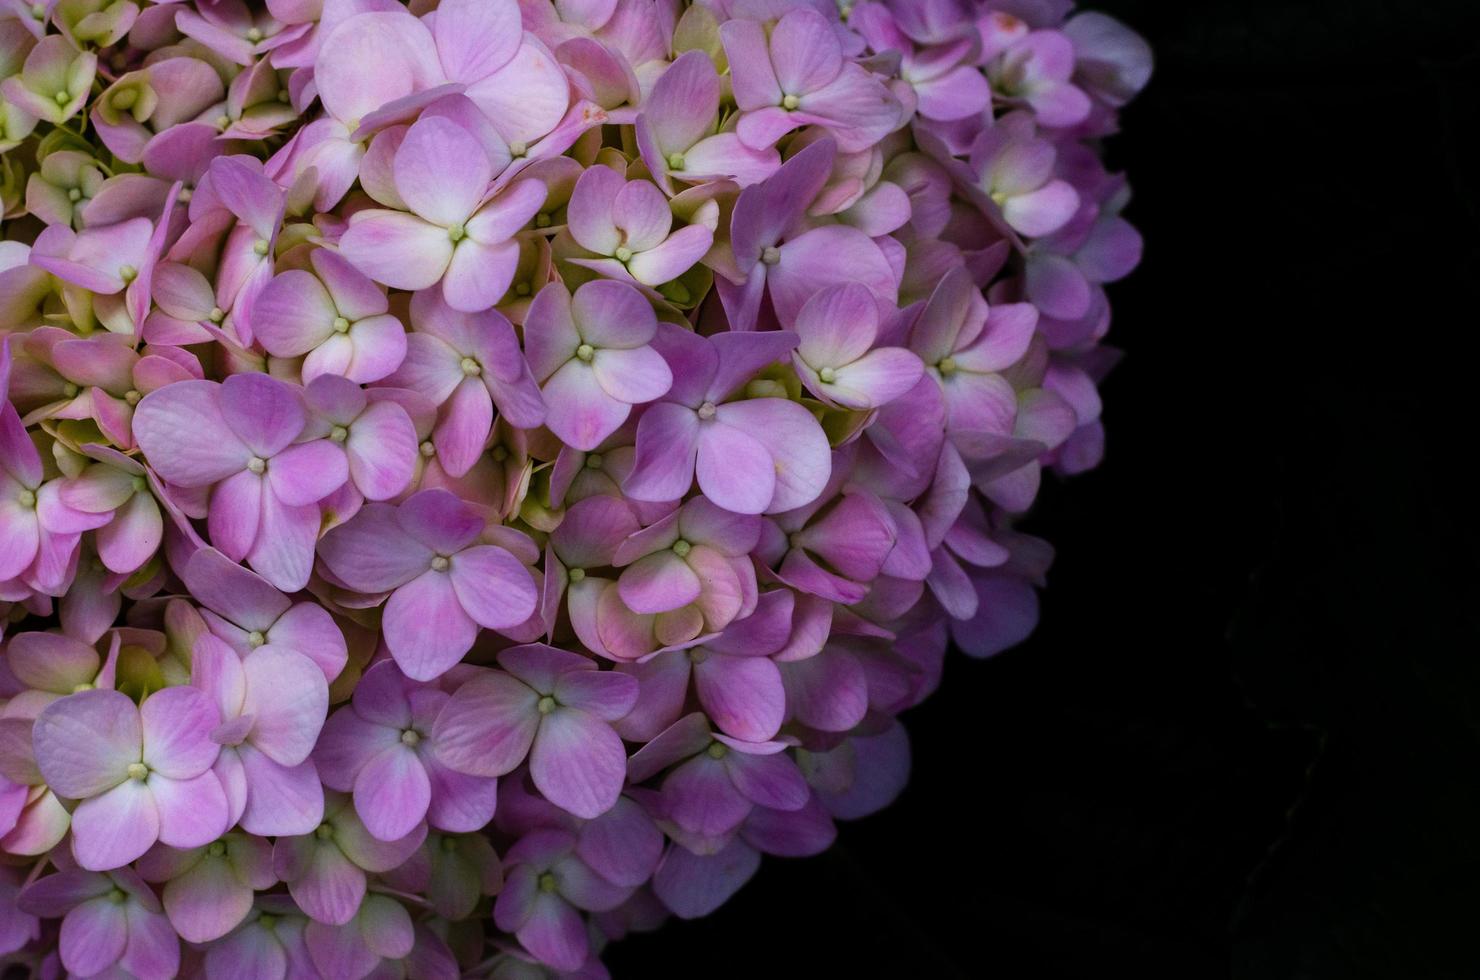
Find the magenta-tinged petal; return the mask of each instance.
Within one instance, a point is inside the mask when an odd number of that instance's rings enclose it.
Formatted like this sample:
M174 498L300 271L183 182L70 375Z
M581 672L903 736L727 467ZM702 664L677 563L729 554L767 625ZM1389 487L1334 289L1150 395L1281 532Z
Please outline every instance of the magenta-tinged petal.
M816 11L803 8L788 13L779 20L770 37L770 57L782 93L800 96L820 88L833 80L842 69L842 52L836 33L826 19Z
M307 584L312 569L315 545L320 527L321 514L317 505L293 506L280 501L274 493L263 493L262 519L255 545L245 558L252 568L272 585L286 592L297 592Z
M581 451L593 451L623 424L631 410L629 404L610 395L600 383L592 365L575 358L571 358L546 381L542 389L543 398L548 407L545 423L562 441ZM625 351L601 351L597 356L636 353Z
M448 0L437 7L432 23L432 33L441 65L448 79L469 84L481 80L505 65L517 50L522 34L518 7L513 3L478 0Z
M129 933L128 943L118 966L134 976L172 976L177 974L180 956L178 936L167 918L156 910L149 909L134 895L135 900L125 904Z
M433 734L438 759L452 769L472 776L495 777L509 773L523 761L539 727L541 717L535 707L540 697L525 684L501 671L475 675L458 688L438 716Z
M350 921L358 910L366 890L366 873L349 860L334 843L318 841L312 836L301 838L280 838L275 845L274 864L279 874L286 882L291 896L304 913L316 921L332 924L342 924ZM290 865L295 873L291 875L283 873Z
M424 756L422 760L431 784L431 800L427 815L428 823L440 830L457 833L476 833L486 826L495 813L498 797L498 779L465 775L443 765L437 759Z
M794 716L805 725L824 731L847 732L863 720L868 708L868 684L863 670L851 655L835 651L826 651L818 656L784 665L782 675L786 688L786 701Z
M579 969L585 962L590 951L583 917L573 907L555 894L538 892L533 901L533 907L527 921L516 932L516 938L539 960L558 970L573 971Z
M410 581L428 568L433 555L432 551L403 530L393 506L373 503L365 507L349 522L331 530L319 544L319 555L333 574L352 588L367 593L386 592Z
M158 505L152 496L143 492L134 494L108 525L97 530L95 540L100 559L109 570L121 574L129 574L143 565L158 549L163 537L163 520Z
M765 512L771 505L775 495L777 471L767 447L756 439L757 432L729 424L721 418L700 425L699 431L696 473L699 485L705 496L719 506L739 514L757 514Z
M395 211L371 210L357 213L339 243L340 251L357 269L377 282L399 289L420 290L436 284L442 277L452 259L454 246L445 229L413 215Z
M506 142L530 144L555 130L570 104L570 83L557 60L550 51L527 32L514 55L502 68L469 87L466 93L492 122Z
M586 170L577 181L568 206L568 223L570 234L582 247L602 255L612 255L622 243L622 234L615 221L612 209L616 199L626 183L624 178L609 167L595 166Z
M768 271L769 289L780 323L786 327L794 322L805 302L821 288L840 283L859 283L867 287L880 299L892 303L896 299L897 287L893 270L880 247L860 230L843 225L826 225L811 230L791 240L782 247L780 261Z
M79 865L90 870L102 871L120 867L138 858L154 844L159 835L160 819L152 792L143 781L129 778L102 794L83 800L72 814L72 849Z
M354 782L354 797L356 810L368 831L376 838L385 841L395 841L409 834L425 817L431 796L431 786L424 768L411 748L397 742L371 758L360 771Z
M806 363L817 369L825 366L840 367L858 360L872 347L878 332L878 304L869 290L856 283L847 283L820 290L803 305L797 316L794 329L800 339L797 352Z
M450 399L444 406L442 418L433 434L438 460L449 475L456 477L468 473L481 454L488 440L493 420L493 405L487 388L478 378L467 377L455 388Z
M314 764L311 760L294 767L283 767L247 744L238 749L248 790L246 805L240 819L242 829L259 836L290 836L310 833L322 822L324 811L323 787Z
M717 420L740 431L749 433L769 451L774 462L775 493L766 512L779 513L802 506L816 499L831 477L831 455L826 436L814 417L800 404L781 399L763 398L730 403L719 407Z
M481 312L493 306L508 292L519 263L520 249L518 242L505 241L489 244L468 237L456 246L443 282L443 296L449 306L461 312Z
M1068 182L1061 180L1052 180L1039 189L1008 198L1002 206L1003 217L1015 230L1028 237L1038 237L1051 234L1064 226L1072 218L1080 203L1079 193Z
M721 25L720 36L730 63L735 66L732 79L732 86L736 102L742 110L752 110L780 104L784 95L772 67L771 56L765 29L760 22L746 19L732 19Z
M185 487L207 486L246 468L251 451L227 424L217 399L221 386L209 381L189 381L171 385L146 395L134 411L133 434L155 471L167 482Z
M410 210L431 223L447 228L460 225L470 217L492 179L491 165L475 139L466 130L443 117L427 116L411 126L397 151L394 163L394 178L397 191Z
M303 270L288 270L271 279L254 301L252 318L254 335L271 354L283 357L296 357L307 353L332 334L334 318L339 315L328 292L317 278Z
M211 493L207 527L211 542L227 557L237 561L245 558L258 538L261 522L265 480L258 474L244 469L218 484Z
M73 974L80 977L92 977L115 965L124 952L128 938L128 924L125 904L114 902L106 896L89 900L67 913L62 923L59 941L62 964Z
M452 587L463 610L478 624L488 629L505 629L522 623L533 613L537 597L534 581L528 569L504 549L492 546L477 546L461 552L451 559L450 575Z
M328 703L328 687L322 670L305 655L273 644L257 648L242 662L247 694L243 710L255 718L249 739L256 748L283 766L296 766L308 757L323 723Z
M221 412L227 424L254 454L265 459L280 453L299 436L307 420L299 388L264 374L237 374L230 377L221 385L219 396Z
M702 225L694 224L680 229L669 236L660 244L635 255L627 264L628 270L634 279L646 285L657 286L674 279L694 266L709 250L713 242L713 231Z
M347 659L347 651L344 636L330 614L324 608L313 603L303 602L292 606L273 622L266 634L269 643L275 648L294 651L306 657L319 667L327 681L332 682L340 673Z
M604 721L615 722L624 717L636 702L639 692L639 684L635 677L612 671L580 669L563 671L557 679L552 693L561 706L581 709Z
M643 557L624 570L618 582L618 588L623 600L634 612L646 614L659 613L682 607L698 598L703 588L700 579L684 560L670 550ZM701 466L705 451L701 445Z
M268 481L275 496L289 506L300 506L317 502L333 493L349 478L348 465L344 450L330 440L316 440L290 447L275 456L268 467Z
M199 847L216 839L228 829L229 808L224 789L214 772L206 771L198 776L184 780L175 780L155 774L150 776L148 783L159 816L159 837L162 842L180 848Z
M752 804L736 789L723 763L702 753L673 770L663 782L662 793L667 815L685 831L707 837L718 837L737 827L744 819Z
M808 786L801 773L789 755L784 752L763 755L740 751L730 751L722 761L739 792L756 804L770 808L790 811L798 809L805 805L810 793Z
M728 734L747 741L767 741L776 735L784 718L787 695L777 665L765 657L712 655L697 661L694 668L695 685L701 703L719 728Z
M152 770L172 779L190 779L206 771L215 760L218 747L208 736L221 720L215 704L204 692L192 687L176 687L158 691L146 698L139 711L143 743L142 761Z
M197 943L209 942L227 934L243 920L251 909L253 896L252 888L238 880L231 866L224 856L205 856L187 872L170 880L165 886L162 895L163 903L171 924L183 939Z
M15 678L30 688L69 694L76 685L92 682L102 663L97 651L87 644L60 633L33 631L10 635L6 651L6 664Z
M648 501L676 500L685 495L693 483L701 423L693 410L679 404L662 402L652 406L644 413L638 426L636 463L622 488L634 499Z
M422 22L399 8L395 11L364 13L344 19L321 43L313 74L314 83L328 113L346 123L356 122L363 116L436 81L441 73L432 36Z
M127 775L127 767L142 758L142 728L138 710L126 695L110 690L82 691L54 702L37 717L32 734L37 764L47 783L60 794L76 800L96 796L121 782Z
M408 677L419 680L433 680L455 665L472 646L479 626L463 609L454 590L450 576L443 572L430 570L397 589L386 603L383 619L383 627L386 643L397 663Z

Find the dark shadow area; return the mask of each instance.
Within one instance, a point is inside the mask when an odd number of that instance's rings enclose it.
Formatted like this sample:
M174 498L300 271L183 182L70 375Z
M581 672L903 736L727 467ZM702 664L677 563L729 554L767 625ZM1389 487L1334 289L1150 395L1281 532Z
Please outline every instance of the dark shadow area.
M1029 527L1058 546L1040 629L1028 643L986 664L952 656L941 692L906 718L916 754L912 783L893 809L845 828L836 849L810 862L767 861L758 877L714 917L627 939L606 954L615 977L1005 977L1472 978L1480 975L1480 670L1480 529L1472 461L1477 445L1476 315L1480 101L1480 8L1472 4L1301 0L1097 1L1150 38L1160 57L1154 84L1128 111L1109 158L1130 173L1137 194L1128 214L1149 240L1143 268L1113 289L1113 340L1129 354L1105 386L1110 455L1098 473L1048 487Z

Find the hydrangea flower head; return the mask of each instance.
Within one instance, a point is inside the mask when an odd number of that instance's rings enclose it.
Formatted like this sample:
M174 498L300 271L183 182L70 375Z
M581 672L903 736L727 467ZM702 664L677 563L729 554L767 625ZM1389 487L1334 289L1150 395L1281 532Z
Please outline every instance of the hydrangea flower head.
M810 856L901 792L911 763L900 715L936 689L950 645L984 659L1022 642L1034 628L1054 549L1019 528L1045 477L1092 469L1106 449L1098 384L1112 367L1109 288L1142 254L1125 176L1106 169L1098 148L1152 71L1146 42L1115 20L1060 3L563 0L8 0L0 5L0 812L0 957L42 975L170 977L605 977L601 949L630 929L712 913L759 871L762 855Z

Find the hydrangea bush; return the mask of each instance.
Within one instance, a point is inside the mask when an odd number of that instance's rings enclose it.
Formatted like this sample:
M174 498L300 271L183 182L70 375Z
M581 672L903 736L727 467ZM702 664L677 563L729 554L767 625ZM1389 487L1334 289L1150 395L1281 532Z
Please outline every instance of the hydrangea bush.
M1127 27L1056 0L469 0L0 0L0 613L0 953L45 975L264 978L605 976L600 949L624 933L714 911L771 856L809 856L830 846L836 825L890 803L908 774L908 743L896 717L934 689L949 644L983 658L1021 641L1034 626L1050 545L1015 528L1048 469L1070 475L1097 464L1104 446L1096 384L1113 363L1105 287L1139 261L1124 179L1103 167L1097 146L1150 73L1149 50Z

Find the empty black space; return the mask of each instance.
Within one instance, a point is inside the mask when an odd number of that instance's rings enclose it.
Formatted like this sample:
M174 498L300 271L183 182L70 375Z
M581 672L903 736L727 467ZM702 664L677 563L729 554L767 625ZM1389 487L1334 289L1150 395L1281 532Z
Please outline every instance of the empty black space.
M1159 69L1108 151L1136 188L1129 215L1148 238L1144 266L1114 290L1113 340L1128 356L1104 387L1110 453L1099 472L1047 487L1029 526L1059 547L1037 634L1023 646L986 663L952 654L940 693L907 715L916 771L894 808L846 827L833 851L809 861L767 860L758 876L718 914L615 943L606 958L616 977L1232 977L1282 980L1480 978L1480 494L1477 489L1477 177L1480 173L1480 4L1429 0L1095 0L1153 41Z

